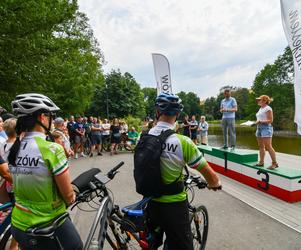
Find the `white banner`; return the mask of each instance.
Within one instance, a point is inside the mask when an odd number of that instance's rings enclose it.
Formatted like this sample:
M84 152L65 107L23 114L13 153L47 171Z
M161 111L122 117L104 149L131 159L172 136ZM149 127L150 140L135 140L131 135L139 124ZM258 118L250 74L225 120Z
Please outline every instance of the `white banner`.
M290 47L293 55L294 63L294 70L295 76L294 80L295 100L295 117L294 121L296 122L298 127L297 130L298 133L301 134L301 0L280 0L281 4L282 21L284 30Z
M157 84L157 96L161 93L172 93L171 76L170 72L170 68L168 60L164 55L160 54L153 53L152 56L154 68L154 71Z

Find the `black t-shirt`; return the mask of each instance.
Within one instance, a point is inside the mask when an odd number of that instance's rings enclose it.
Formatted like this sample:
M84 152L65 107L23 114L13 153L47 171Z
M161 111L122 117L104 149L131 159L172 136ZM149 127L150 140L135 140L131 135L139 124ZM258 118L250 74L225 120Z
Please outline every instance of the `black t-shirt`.
M112 132L112 134L115 134L119 133L119 126L111 125L110 129Z

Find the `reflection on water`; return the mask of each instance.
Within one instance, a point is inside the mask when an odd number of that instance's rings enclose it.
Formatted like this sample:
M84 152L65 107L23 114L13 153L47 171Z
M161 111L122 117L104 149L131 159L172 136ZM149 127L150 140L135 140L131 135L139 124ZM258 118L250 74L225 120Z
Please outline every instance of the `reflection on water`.
M275 151L284 153L297 155L301 155L301 137L287 137L273 136L273 146ZM242 128L237 128L237 148L253 149L257 150L258 148L256 139L255 134L255 128L250 130L250 128L246 129ZM220 127L212 127L209 131L208 139L209 145L214 146L218 146L218 147L223 145L223 139L222 132Z

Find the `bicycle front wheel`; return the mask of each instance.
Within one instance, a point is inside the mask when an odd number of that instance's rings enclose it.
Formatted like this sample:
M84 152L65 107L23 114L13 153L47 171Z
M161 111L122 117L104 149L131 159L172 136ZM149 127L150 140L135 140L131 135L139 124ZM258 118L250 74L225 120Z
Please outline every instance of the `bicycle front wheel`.
M190 213L190 220L191 228L193 239L193 245L194 249L200 250L204 250L205 248L208 234L209 224L209 219L208 212L206 208L206 207L201 205L201 206L196 207L192 207Z

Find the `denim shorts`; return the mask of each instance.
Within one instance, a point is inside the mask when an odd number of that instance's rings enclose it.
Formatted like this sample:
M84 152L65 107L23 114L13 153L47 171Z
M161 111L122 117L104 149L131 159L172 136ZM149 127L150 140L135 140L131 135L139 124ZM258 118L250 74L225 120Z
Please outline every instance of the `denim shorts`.
M273 133L273 129L272 125L266 125L260 124L262 125L257 126L256 135L256 137L272 137Z

